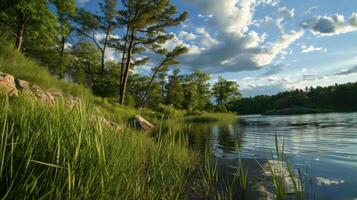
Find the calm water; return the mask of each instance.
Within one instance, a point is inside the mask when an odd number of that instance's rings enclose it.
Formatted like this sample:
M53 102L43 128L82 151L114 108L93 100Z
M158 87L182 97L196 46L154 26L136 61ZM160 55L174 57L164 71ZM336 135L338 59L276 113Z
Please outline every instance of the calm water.
M263 159L272 157L272 151L275 151L275 133L278 135L280 140L284 140L286 153L290 162L295 168L299 168L306 172L310 180L306 190L309 192L310 199L357 199L357 113L333 113L329 114L294 115L290 116L241 116L236 123L222 123L196 124L191 126L192 132L189 138L191 146L197 149L204 149L207 144L211 147L212 153L214 157L219 158L221 165L229 165L230 161L236 160L235 144L238 139L241 143L241 157L246 158Z

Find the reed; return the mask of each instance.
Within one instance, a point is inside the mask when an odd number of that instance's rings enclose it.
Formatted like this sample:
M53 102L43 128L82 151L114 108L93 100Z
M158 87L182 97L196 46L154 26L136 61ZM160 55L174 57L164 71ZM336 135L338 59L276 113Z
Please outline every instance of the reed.
M186 197L184 188L190 174L195 166L195 155L187 147L187 143L184 138L170 137L162 137L155 141L147 135L123 126L121 132L114 132L100 123L89 120L93 114L92 105L84 102L73 109L66 108L60 100L55 106L46 106L24 96L10 100L6 97L0 97L0 184L0 198L5 199L181 199Z

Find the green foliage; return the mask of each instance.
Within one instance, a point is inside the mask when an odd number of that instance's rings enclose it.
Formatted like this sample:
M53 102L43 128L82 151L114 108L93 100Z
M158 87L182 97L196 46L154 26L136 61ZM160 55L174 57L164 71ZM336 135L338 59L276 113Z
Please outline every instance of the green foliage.
M6 30L12 33L12 41L15 43L16 40L16 46L19 50L22 49L28 54L31 55L36 54L32 50L36 49L38 50L45 47L48 47L55 42L56 36L56 18L53 14L49 9L50 3L46 0L29 0L27 1L18 1L13 5L4 10L0 11L1 18L0 23L2 27L6 27L5 31ZM42 54L37 54L35 55L40 57Z
M209 83L206 83L210 80L210 76L206 73L201 72L197 69L195 72L189 75L184 78L184 84L183 84L185 100L184 101L184 107L189 111L199 110L203 110L210 102L211 97L210 90L209 86L210 87Z
M232 102L237 100L241 98L241 95L239 89L239 85L235 82L226 80L221 77L219 77L217 82L213 85L212 92L217 102L217 109L220 111L226 111L230 107Z
M53 107L40 104L23 97L10 101L5 98L0 98L0 160L2 160L0 167L0 197L7 199L141 199L169 199L184 198L183 186L186 182L190 171L194 165L194 157L187 148L185 142L181 141L179 146L175 138L169 138L171 133L155 142L146 135L138 133L126 128L119 134L97 122L90 120L93 115L92 105L84 103L72 110L65 108L60 101Z
M184 112L176 109L173 105L168 105L160 104L157 110L155 110L163 114L165 118L171 119L182 118L184 114Z
M232 110L240 113L241 114L249 114L266 113L267 111L280 110L283 115L284 113L284 109L288 109L286 114L301 113L327 112L330 111L350 111L357 110L356 101L357 103L357 82L353 83L349 83L325 87L307 88L305 90L296 90L284 92L275 95L269 96L264 95L242 99L234 102ZM271 113L277 113L276 111Z
M182 84L182 81L179 75L180 70L179 69L175 69L174 71L173 69L172 75L169 76L169 80L167 85L166 86L167 93L166 96L166 103L169 104L173 105L174 107L178 109L182 109L183 108L184 98L184 92Z

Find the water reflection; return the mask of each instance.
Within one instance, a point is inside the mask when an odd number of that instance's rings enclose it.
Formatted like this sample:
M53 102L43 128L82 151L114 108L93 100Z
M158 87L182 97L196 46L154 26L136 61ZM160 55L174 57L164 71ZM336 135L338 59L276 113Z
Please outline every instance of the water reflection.
M275 145L274 135L276 134L285 142L285 151L291 163L295 168L308 169L308 173L317 184L310 187L315 188L311 193L311 197L318 194L318 199L352 199L357 198L357 113L333 113L331 114L297 115L291 116L243 116L235 123L203 123L190 125L189 141L192 148L202 151L209 146L214 157L220 159L220 165L225 165L238 157L234 149L237 141L241 147L241 153L243 158L251 158L258 159L271 158L271 152L274 151ZM338 182L340 184L325 184ZM323 180L330 180L323 184Z

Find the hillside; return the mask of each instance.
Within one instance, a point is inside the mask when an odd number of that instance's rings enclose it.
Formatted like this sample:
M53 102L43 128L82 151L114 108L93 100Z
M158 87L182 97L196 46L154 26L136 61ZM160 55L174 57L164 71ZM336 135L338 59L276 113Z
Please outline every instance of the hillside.
M34 61L29 59L9 48L2 48L0 55L0 71L14 75L18 86L19 80L26 80L28 84L45 94L55 91L61 94L61 98L49 101L44 101L37 95L32 95L24 90L19 90L17 96L8 97L3 87L0 97L0 124L1 130L0 155L2 160L0 169L1 185L0 193L2 197L9 199L25 199L29 198L64 199L170 199L182 196L185 184L195 165L195 155L187 148L185 140L175 133L174 129L155 140L143 132L129 127L128 120L136 114L143 114L153 121L157 120L155 112L146 110L137 110L114 104L94 96L86 89L81 86L57 80ZM120 125L120 129L114 129L101 121L99 115L114 121ZM72 105L67 103L69 98L76 99L76 103Z

